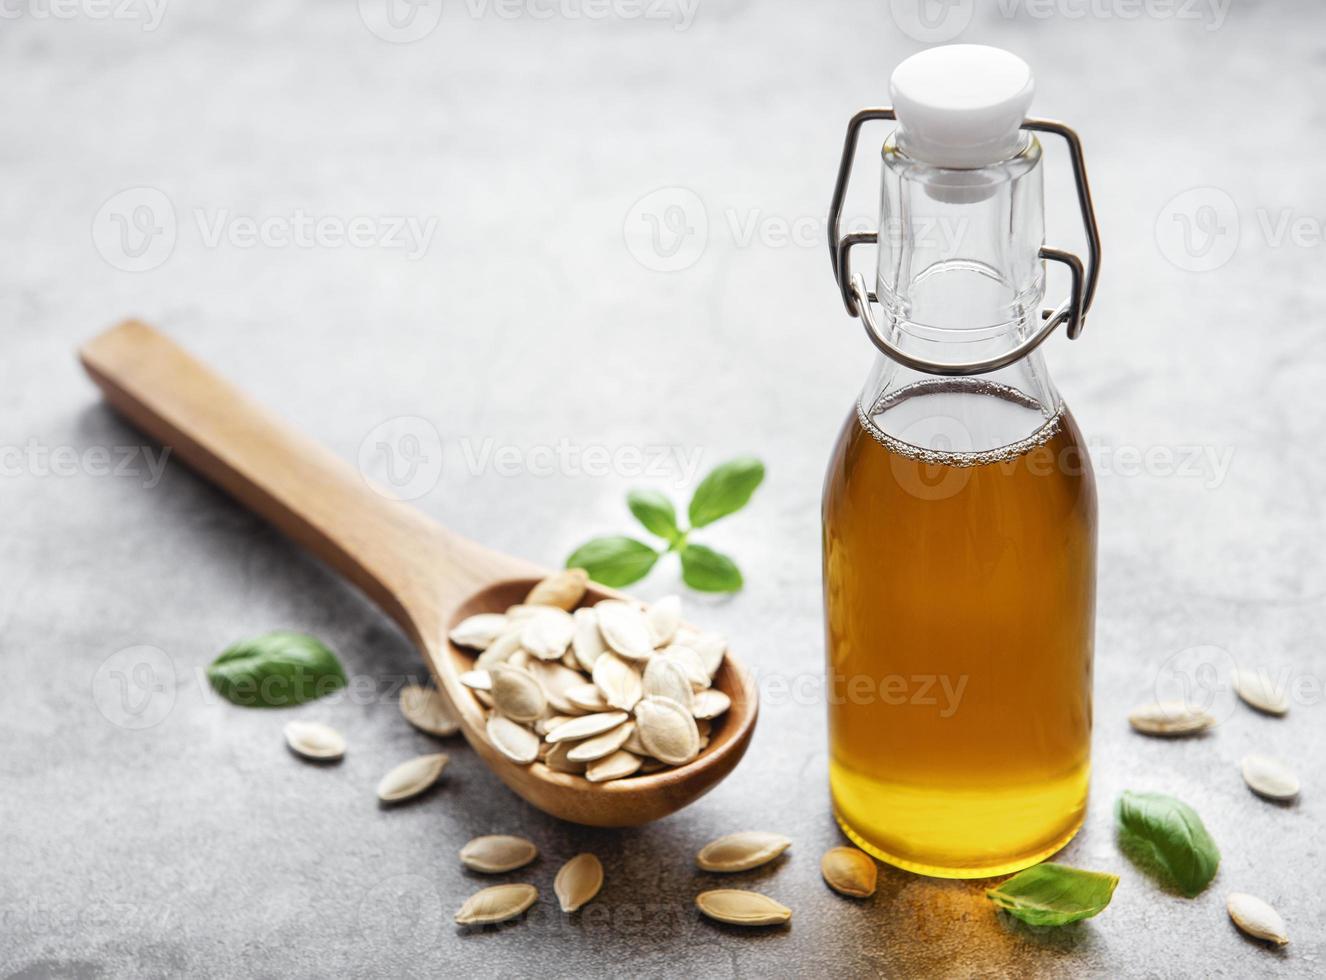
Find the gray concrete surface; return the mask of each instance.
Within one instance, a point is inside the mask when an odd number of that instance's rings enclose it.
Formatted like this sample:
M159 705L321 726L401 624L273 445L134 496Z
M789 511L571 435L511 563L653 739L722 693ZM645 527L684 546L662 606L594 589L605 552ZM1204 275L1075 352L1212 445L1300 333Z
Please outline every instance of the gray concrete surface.
M884 872L873 901L844 902L819 882L818 855L839 839L827 807L823 705L780 693L778 683L821 671L818 502L826 454L870 362L870 349L835 297L820 236L844 123L857 106L884 101L890 66L919 47L880 3L701 3L666 20L625 18L629 5L452 3L394 32L373 0L169 3L62 8L22 0L0 21L0 444L5 448L0 542L0 973L19 976L1284 976L1321 974L1326 573L1322 510L1326 284L1321 231L1326 11L1311 3L1141 8L1126 4L984 5L958 38L1006 45L1031 60L1041 83L1035 111L1073 121L1086 139L1107 254L1099 301L1084 338L1050 345L1055 376L1096 448L1102 511L1094 779L1089 822L1061 859L1122 875L1114 904L1095 921L1057 931L1033 931L997 918L975 885ZM381 443L431 456L407 487L429 514L495 547L554 564L588 534L629 528L624 489L685 483L678 455L640 475L629 451L665 447L707 466L739 451L765 457L770 477L749 509L706 535L748 570L744 594L691 608L730 635L764 682L763 716L747 760L724 786L684 812L643 830L604 833L562 825L517 802L458 744L445 785L416 805L380 812L371 791L388 766L437 745L403 725L389 691L423 669L403 637L359 595L176 465L154 480L136 434L106 411L73 360L79 341L129 313L148 318L341 455L379 466ZM198 672L229 642L277 626L325 637L359 680L357 694L289 711L238 710L210 695ZM1193 901L1166 895L1117 852L1110 807L1122 788L1169 790L1196 806L1225 852L1216 884ZM744 935L697 919L690 854L710 836L748 825L787 832L796 844L779 866L739 877L796 909L789 930ZM484 934L459 933L450 915L481 882L459 870L455 851L470 835L526 833L544 852L526 876L546 893L530 920ZM1221 727L1202 740L1160 745L1127 732L1128 708L1210 665ZM1265 663L1298 686L1288 718L1271 720L1233 704L1223 683L1229 663ZM551 912L551 879L560 861L586 847L602 855L609 878L601 898L577 920ZM1291 759L1307 787L1296 806L1272 807L1244 790L1235 763L1253 748ZM351 753L336 769L301 765L283 749L279 728L290 717L327 719L348 735ZM1284 912L1294 943L1272 952L1237 935L1222 909L1228 890L1254 891ZM1051 152L1050 240L1079 244L1062 154ZM390 217L436 221L426 248L401 248ZM313 247L276 237L302 213L328 221ZM605 473L555 448L627 450ZM668 565L638 591L655 597L676 587ZM244 222L279 219L255 245ZM870 214L873 166L853 208ZM333 238L361 216L358 247Z

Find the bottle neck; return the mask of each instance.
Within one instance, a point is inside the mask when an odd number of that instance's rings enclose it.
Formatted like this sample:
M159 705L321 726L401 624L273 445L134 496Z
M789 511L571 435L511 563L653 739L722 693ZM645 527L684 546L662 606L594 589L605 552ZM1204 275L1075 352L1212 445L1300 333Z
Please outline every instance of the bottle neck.
M876 289L882 311L882 327L905 352L936 362L958 364L998 356L1014 348L1038 327L1046 281L1039 251L1044 238L1040 143L1029 137L1016 156L995 165L971 170L940 169L909 158L894 135L885 144ZM1027 439L1058 414L1061 405L1038 351L987 376L938 378L909 369L881 356L862 396L861 415L893 438L908 439L903 429L914 428L919 409L908 393L946 394L944 399L928 399L925 411L933 413L942 401L949 411L961 393L964 439L949 440L956 451L986 452Z

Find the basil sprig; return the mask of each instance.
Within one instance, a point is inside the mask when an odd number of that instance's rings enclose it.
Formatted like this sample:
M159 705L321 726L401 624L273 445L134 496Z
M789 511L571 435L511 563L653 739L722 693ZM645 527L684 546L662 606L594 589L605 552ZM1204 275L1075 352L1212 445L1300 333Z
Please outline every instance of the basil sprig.
M1220 860L1220 852L1198 815L1189 805L1162 793L1125 791L1116 803L1116 821L1122 850L1145 870L1156 872L1169 879L1188 898L1200 893L1215 876Z
M322 697L344 687L347 682L345 671L336 656L316 638L301 633L276 631L234 644L219 655L208 668L208 679L215 690L232 703L248 707L278 707L296 705Z
M997 906L1022 921L1034 926L1059 926L1095 916L1109 905L1119 878L1111 874L1084 870L1047 862L1026 869L986 892L987 897Z
M680 526L675 506L665 494L652 490L633 489L627 496L628 508L644 528L665 542L662 551L647 543L623 535L596 537L575 550L567 559L566 566L583 568L596 581L612 587L626 586L645 577L664 553L678 552L685 584L700 592L733 592L743 588L744 580L736 563L728 556L688 539L693 530L710 524L745 507L766 473L762 462L752 457L740 457L719 465L706 476L697 487L688 506L689 530Z

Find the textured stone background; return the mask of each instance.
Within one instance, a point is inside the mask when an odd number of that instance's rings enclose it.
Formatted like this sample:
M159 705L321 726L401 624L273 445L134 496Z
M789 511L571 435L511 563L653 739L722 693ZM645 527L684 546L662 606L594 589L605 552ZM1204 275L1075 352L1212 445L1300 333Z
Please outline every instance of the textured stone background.
M410 44L389 40L377 1L172 2L158 25L145 5L104 21L90 0L57 19L44 2L22 0L0 20L0 443L5 450L0 569L0 972L23 976L904 975L1244 976L1321 974L1326 593L1320 440L1326 411L1323 245L1276 235L1284 214L1321 229L1326 10L1313 3L1153 8L1064 2L1042 17L1016 5L984 5L958 37L1008 46L1038 72L1037 113L1072 120L1086 139L1107 257L1097 308L1080 343L1051 342L1054 373L1096 448L1102 511L1094 785L1089 822L1061 859L1123 876L1111 909L1082 926L1041 933L999 919L974 885L883 872L873 901L840 901L818 879L818 854L839 840L827 807L823 705L773 686L822 669L817 508L825 458L872 355L832 286L820 234L845 121L858 106L885 101L889 68L919 46L880 3L700 3L692 19L590 17L586 7L448 0L434 29ZM416 477L417 505L464 534L550 564L590 533L628 528L622 491L640 484L675 490L681 467L633 476L627 456L606 476L569 462L547 470L539 447L673 447L709 465L739 451L761 454L771 474L750 508L705 537L739 557L750 584L740 597L691 609L726 632L766 682L762 719L746 761L722 787L686 811L641 831L597 832L561 825L519 803L458 744L446 784L415 806L379 812L372 786L395 761L438 746L402 723L388 689L423 668L401 635L359 596L189 473L102 475L97 454L141 441L101 405L72 357L78 342L129 313L146 317L346 458L415 436L443 469ZM228 642L276 626L323 636L366 687L357 695L285 712L241 711L210 696L198 672ZM1217 882L1192 902L1165 894L1116 852L1109 810L1122 788L1165 789L1196 805L1225 852ZM781 865L739 878L795 907L790 930L744 935L698 920L690 900L708 882L689 857L710 836L745 826L783 830L796 844ZM547 895L528 921L483 934L459 933L450 914L480 882L458 870L456 850L470 836L499 830L530 835L545 855L527 874ZM217 222L290 216L297 210L344 223L357 216L438 219L428 248L253 246L204 234ZM1205 664L1214 670L1219 730L1202 740L1160 744L1127 732L1126 709ZM1230 663L1265 663L1298 685L1291 715L1277 722L1233 704L1222 682ZM588 847L603 856L609 881L596 906L574 921L549 912L551 877L562 859ZM1307 787L1298 805L1276 808L1249 795L1235 765L1252 748L1292 759ZM1282 909L1295 941L1281 953L1245 941L1225 919L1225 892L1259 893ZM327 719L348 735L351 753L338 768L304 766L284 751L279 728L290 716ZM1050 241L1079 243L1062 153L1050 150ZM670 565L638 590L653 597L676 586ZM940 27L955 35L972 4L956 3ZM854 213L874 208L871 162ZM663 252L652 251L647 215L661 218ZM511 469L484 453L514 446Z

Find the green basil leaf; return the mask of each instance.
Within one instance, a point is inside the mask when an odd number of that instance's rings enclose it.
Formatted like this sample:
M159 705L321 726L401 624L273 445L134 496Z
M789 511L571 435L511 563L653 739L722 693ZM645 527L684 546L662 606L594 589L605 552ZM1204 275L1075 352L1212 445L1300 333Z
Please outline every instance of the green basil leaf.
M740 570L730 558L702 545L688 543L681 548L680 553L683 579L688 586L699 591L714 592L735 592L742 588L743 580Z
M719 465L704 478L696 489L689 505L689 517L692 528L700 528L744 507L765 476L764 464L752 457L741 457Z
M1078 869L1054 863L1046 862L1026 869L986 892L987 898L1016 918L1029 924L1039 926L1058 926L1095 916L1108 906L1119 880L1115 875Z
M681 535L674 506L670 499L660 492L649 490L633 490L628 493L627 501L630 511L647 530L671 543L675 542Z
M216 691L234 704L249 707L276 707L296 705L320 698L345 686L347 679L342 665L334 654L316 638L295 632L277 631L235 644L220 654L208 668L208 680Z
M658 552L643 542L624 536L607 536L592 539L574 551L565 563L568 568L583 568L593 580L610 587L618 587L630 584L644 577L651 569L659 557Z
M1186 896L1193 897L1200 893L1215 876L1220 860L1220 852L1196 812L1188 805L1166 794L1125 791L1116 803L1116 815L1121 845L1131 858L1148 870L1158 869L1170 878Z

